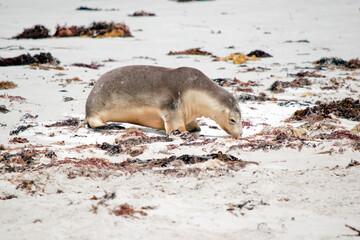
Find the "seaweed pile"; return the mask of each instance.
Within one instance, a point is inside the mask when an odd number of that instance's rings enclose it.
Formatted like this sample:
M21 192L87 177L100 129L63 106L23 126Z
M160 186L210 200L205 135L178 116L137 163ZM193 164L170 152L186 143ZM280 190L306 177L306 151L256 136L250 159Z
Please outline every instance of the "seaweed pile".
M197 55L210 56L214 56L211 52L207 52L207 51L200 50L200 48L191 48L193 49L189 49L182 51L171 51L167 54L170 55Z
M62 37L99 37L97 38L106 37L132 37L129 27L123 23L105 22L92 22L89 27L81 26L76 26L74 25L69 27L65 26L57 26L55 34L52 36L49 35L49 30L45 27L41 25L36 25L31 28L24 29L22 33L14 37L15 39L30 38L36 39L39 38Z
M332 101L328 103L324 103L320 102L315 106L311 107L307 107L306 109L296 111L287 121L321 121L327 118L330 119L332 118L332 114L338 117L347 119L355 121L360 121L360 104L359 100L354 100L351 98L344 98L346 99L336 101Z
M49 33L49 29L42 25L36 25L31 28L24 29L24 31L20 34L14 37L16 39L29 39L29 38L33 39L48 38L50 37Z
M118 23L110 22L111 23L103 22L93 22L89 27L81 26L72 26L68 27L64 26L57 26L55 31L54 37L95 37L99 38L104 37L132 37L131 33L129 29L126 25L122 23Z
M340 58L336 58L334 57L330 58L324 57L314 62L314 64L318 65L321 67L335 67L347 69L356 69L360 68L360 61L358 58L349 60L350 61L346 61Z
M0 58L0 66L16 66L20 65L37 64L51 64L56 65L60 63L60 61L52 56L50 52L46 53L42 52L42 53L31 56L30 54L23 54L16 57L10 58Z
M280 81L276 81L271 85L269 90L275 93L281 93L285 91L284 88L289 88L289 87L293 88L297 88L307 86L312 85L312 83L309 79L301 77L299 78L297 78L290 82Z

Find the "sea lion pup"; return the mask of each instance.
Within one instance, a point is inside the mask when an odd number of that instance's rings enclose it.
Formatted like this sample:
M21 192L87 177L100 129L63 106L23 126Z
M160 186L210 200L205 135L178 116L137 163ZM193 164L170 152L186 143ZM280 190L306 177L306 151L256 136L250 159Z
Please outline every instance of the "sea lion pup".
M92 128L103 126L108 122L126 122L141 125L158 129L166 129L166 134L170 134L175 130L182 132L200 131L200 128L195 119L203 116L213 119L224 130L229 134L236 138L242 133L241 113L237 101L231 94L211 80L200 71L196 69L188 67L181 67L176 69L152 66L135 65L117 68L106 73L99 78L89 95L86 104L86 116L84 124L88 124Z

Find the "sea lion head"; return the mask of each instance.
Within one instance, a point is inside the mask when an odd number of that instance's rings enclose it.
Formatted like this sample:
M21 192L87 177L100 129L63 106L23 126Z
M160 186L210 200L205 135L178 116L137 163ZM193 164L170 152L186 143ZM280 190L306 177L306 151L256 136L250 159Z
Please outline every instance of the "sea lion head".
M237 105L230 109L227 109L224 111L223 118L221 122L221 126L224 130L226 132L230 135L235 138L238 138L242 133L242 127L241 114L239 106L236 104Z

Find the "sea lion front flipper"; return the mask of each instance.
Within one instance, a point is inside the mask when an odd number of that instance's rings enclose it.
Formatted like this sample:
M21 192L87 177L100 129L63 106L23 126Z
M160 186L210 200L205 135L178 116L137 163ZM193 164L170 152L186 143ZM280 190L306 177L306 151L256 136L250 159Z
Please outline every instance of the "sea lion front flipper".
M165 111L162 115L162 117L164 121L165 130L167 135L170 135L173 131L178 130L182 133L188 132L187 131L186 127L185 129L185 124L182 118L182 115L180 110L175 110L173 111Z

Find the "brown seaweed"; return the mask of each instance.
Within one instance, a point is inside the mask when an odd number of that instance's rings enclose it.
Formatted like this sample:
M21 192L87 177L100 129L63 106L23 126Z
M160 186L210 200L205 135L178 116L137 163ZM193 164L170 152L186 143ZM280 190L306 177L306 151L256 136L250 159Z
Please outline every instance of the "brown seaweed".
M0 66L10 66L27 65L36 63L39 64L43 64L47 63L56 65L60 63L60 61L52 56L50 52L46 53L41 52L43 53L33 55L32 57L30 54L23 54L19 56L11 58L0 58Z
M46 38L50 37L49 33L49 29L42 25L36 25L31 28L24 29L24 31L20 34L12 38L19 39L30 39L28 38L35 39Z

